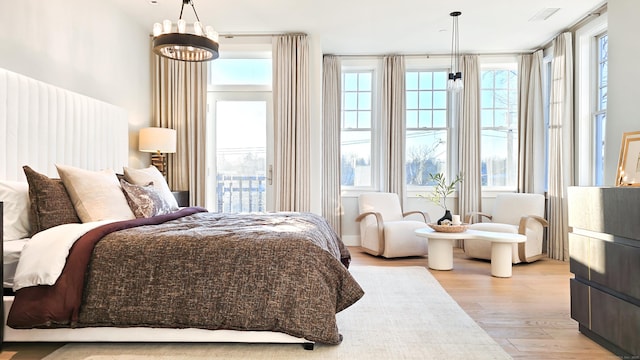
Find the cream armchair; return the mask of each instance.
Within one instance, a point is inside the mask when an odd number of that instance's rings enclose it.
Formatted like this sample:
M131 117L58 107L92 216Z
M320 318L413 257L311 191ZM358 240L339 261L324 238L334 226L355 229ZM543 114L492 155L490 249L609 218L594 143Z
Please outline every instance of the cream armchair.
M542 244L544 227L549 225L544 218L545 206L545 198L542 194L508 193L509 194L497 194L491 215L478 212L469 213L465 217L464 222L469 223L469 229L485 231L519 233L527 236L526 242L513 245L512 263L529 262L537 260L543 256ZM491 245L489 241L479 240L469 240L464 242L464 253L470 257L482 259L491 259ZM484 222L477 222L480 218Z
M418 237L415 233L416 229L427 227L430 220L429 215L420 211L414 211L403 213L398 196L394 193L362 193L358 199L360 215L355 220L360 223L361 246L364 250L372 255L381 256L388 258L425 255L427 251L427 242L425 238ZM418 214L421 221L406 219L410 214Z

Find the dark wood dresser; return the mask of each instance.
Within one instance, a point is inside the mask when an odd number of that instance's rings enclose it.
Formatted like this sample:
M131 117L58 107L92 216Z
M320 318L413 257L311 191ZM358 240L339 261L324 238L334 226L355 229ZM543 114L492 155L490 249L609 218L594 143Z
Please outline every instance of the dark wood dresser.
M571 293L571 317L579 323L579 330L584 334L620 356L640 355L640 187L570 187L568 191L570 271L576 276L570 281Z

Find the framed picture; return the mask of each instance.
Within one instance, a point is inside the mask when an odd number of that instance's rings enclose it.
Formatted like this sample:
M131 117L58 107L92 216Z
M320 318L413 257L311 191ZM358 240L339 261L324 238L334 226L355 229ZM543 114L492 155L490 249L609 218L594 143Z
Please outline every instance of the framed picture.
M626 132L623 135L616 180L616 186L640 186L640 131L634 132Z

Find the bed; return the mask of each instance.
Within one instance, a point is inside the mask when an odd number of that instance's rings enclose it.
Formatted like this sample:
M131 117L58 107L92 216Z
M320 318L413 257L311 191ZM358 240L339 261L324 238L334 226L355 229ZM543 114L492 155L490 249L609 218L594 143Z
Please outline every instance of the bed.
M130 341L253 342L300 343L311 349L313 343L339 344L342 339L336 326L335 314L347 308L363 296L363 291L348 272L350 253L323 218L310 213L216 214L197 207L179 208L173 203L165 181L148 182L148 176L157 176L155 168L128 169L127 116L121 109L0 69L0 101L9 105L0 111L0 127L7 129L2 140L4 161L0 171L0 201L4 201L3 252L5 322L4 341ZM51 190L65 188L78 220L68 219L72 214L55 215L67 219L59 223L47 218L47 211L41 211L38 232L33 232L33 209L42 210L42 202L34 206L33 190L40 184L28 177L29 171ZM38 112L19 111L36 103ZM115 189L123 196L112 206ZM19 152L26 142L37 148ZM100 169L124 169L124 175L119 176L113 171ZM34 270L40 262L54 267ZM16 293L6 294L9 284Z

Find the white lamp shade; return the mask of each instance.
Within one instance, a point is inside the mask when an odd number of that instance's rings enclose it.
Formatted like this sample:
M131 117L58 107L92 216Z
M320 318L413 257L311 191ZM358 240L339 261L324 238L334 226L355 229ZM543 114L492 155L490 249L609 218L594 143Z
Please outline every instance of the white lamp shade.
M176 130L167 128L150 127L141 129L139 135L139 151L144 152L176 153Z

